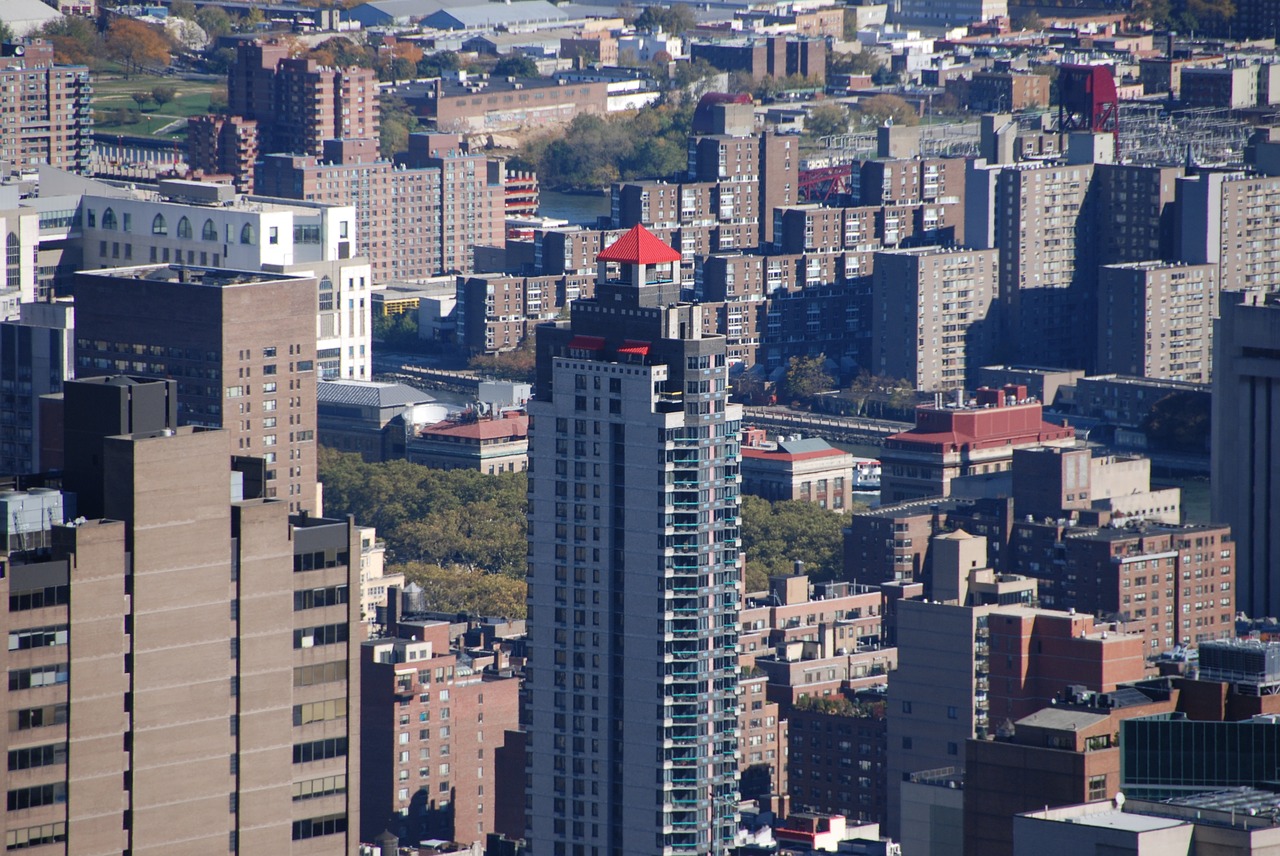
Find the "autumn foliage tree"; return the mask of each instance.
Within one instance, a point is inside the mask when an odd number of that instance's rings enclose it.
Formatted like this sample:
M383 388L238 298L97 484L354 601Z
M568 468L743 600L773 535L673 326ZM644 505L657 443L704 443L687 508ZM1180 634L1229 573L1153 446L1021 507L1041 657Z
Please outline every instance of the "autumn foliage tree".
M148 25L129 18L117 18L108 28L104 41L104 46L108 55L123 65L127 76L132 72L140 71L148 67L167 67L171 60L170 43L160 31Z
M901 97L886 93L869 97L858 102L857 109L866 123L879 126L890 120L895 125L915 126L919 124L920 118L915 109Z

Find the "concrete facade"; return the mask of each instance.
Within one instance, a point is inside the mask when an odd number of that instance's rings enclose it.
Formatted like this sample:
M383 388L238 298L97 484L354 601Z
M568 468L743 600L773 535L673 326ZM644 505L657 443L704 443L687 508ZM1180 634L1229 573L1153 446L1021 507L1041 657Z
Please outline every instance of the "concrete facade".
M318 509L316 457L315 284L314 278L158 265L84 272L77 281L76 376L82 377L128 373L140 376L177 379L179 424L222 428L228 455L261 457L266 463L266 497L286 499L289 511Z
M1280 435L1280 315L1280 303L1257 296L1238 304L1223 303L1221 318L1215 326L1215 376L1213 393L1212 510L1215 517L1230 524L1236 543L1240 609L1250 615L1269 615L1280 612L1280 499L1280 464L1277 460L1277 439Z
M574 302L568 324L543 325L538 331L537 397L529 402L532 475L530 479L529 657L537 666L526 675L529 698L526 836L536 856L571 848L641 848L650 853L726 854L735 842L738 780L737 619L742 569L737 547L738 469L736 459L741 407L728 403L725 339L701 334L700 307L680 303L672 268L681 256L638 226L602 253L595 298ZM705 622L692 613L708 609Z

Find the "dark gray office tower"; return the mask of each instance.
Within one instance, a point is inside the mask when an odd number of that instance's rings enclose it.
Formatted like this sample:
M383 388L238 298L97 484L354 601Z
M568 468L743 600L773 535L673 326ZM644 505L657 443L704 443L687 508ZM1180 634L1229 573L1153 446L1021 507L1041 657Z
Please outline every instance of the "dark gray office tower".
M1224 294L1220 318L1215 324L1212 427L1212 518L1230 524L1237 544L1237 596L1240 609L1254 617L1280 615L1280 299L1275 294L1244 293Z

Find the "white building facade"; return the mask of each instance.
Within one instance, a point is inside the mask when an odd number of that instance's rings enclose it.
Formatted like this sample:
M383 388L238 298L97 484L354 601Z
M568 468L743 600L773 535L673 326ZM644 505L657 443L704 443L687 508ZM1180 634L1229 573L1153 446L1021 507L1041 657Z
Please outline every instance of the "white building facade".
M301 275L314 275L317 280L317 370L320 379L372 379L371 266L366 258L356 256L356 217L354 207L277 201L228 193L230 188L189 181L162 181L159 192L136 192L129 196L84 194L81 204L83 270L156 263L172 263L250 271L264 270Z

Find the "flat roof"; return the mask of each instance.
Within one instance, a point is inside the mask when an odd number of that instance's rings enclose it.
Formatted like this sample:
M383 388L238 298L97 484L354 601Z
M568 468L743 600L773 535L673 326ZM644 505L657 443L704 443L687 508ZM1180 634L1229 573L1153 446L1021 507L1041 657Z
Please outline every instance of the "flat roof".
M1113 808L1094 814L1088 814L1064 819L1061 821L1082 825L1107 828L1138 833L1173 828L1186 825L1187 821L1126 812Z

